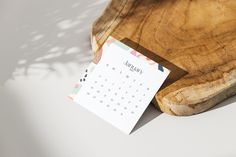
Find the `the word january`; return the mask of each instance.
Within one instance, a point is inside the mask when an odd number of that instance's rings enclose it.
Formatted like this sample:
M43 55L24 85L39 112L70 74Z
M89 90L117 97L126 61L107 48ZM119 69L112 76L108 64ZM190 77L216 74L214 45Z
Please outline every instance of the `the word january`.
M124 62L124 65L129 68L130 71L139 73L141 75L143 73L142 69L141 69L137 67L132 64L127 60L128 61Z

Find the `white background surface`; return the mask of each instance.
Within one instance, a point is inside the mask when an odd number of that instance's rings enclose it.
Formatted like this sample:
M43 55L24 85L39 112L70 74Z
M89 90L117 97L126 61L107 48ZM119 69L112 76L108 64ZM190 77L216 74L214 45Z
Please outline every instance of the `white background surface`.
M104 0L34 0L0 0L0 7L0 81L1 85L0 90L0 157L114 157L129 156L142 157L146 156L151 157L163 156L168 157L183 157L187 156L196 157L236 157L236 97L227 100L208 112L190 117L175 117L160 113L151 106L145 113L132 135L126 135L76 104L70 101L67 97L75 83L92 58L89 36L91 24L108 3Z

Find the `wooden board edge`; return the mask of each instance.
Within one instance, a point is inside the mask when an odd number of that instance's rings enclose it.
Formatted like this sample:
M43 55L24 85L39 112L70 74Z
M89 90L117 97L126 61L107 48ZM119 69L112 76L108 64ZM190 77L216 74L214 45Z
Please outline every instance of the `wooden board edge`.
M116 0L111 0L110 2L101 15L95 21L92 26L91 35L91 43L93 52L95 52L95 53L99 50L102 45L113 31L119 24L122 20L128 13L132 7L133 4L135 0L124 0L120 1Z

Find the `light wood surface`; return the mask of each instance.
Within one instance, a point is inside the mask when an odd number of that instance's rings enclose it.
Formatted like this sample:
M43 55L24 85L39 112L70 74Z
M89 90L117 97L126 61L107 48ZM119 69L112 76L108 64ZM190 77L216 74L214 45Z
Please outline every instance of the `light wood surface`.
M140 0L112 0L103 13L93 25L91 36L93 49L96 53L110 34L117 39L146 54L171 70L171 74L162 89L156 94L154 102L162 111L172 115L191 115L203 112L229 97L236 94L236 0Z

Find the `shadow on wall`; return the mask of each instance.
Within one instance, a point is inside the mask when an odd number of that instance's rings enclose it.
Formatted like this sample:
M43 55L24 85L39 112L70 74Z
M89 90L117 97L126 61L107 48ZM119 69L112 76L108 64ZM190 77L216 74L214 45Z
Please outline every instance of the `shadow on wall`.
M71 64L78 66L86 62L90 62L92 58L89 35L92 23L106 5L106 0L91 0L79 1L74 0L48 1L44 0L35 2L35 1L24 0L17 2L13 0L1 1L1 8L3 8L0 12L0 23L1 27L0 32L0 73L0 148L0 157L14 156L25 157L50 156L40 144L26 117L24 117L24 112L21 108L20 101L13 95L8 94L4 86L7 80L21 76L26 77L34 76L44 78L52 74L60 75L60 73L55 65L59 64L70 74L76 73L70 67Z
M106 0L99 0L77 1L73 0L60 2L61 4L49 2L34 2L30 2L31 4L26 4L28 0L23 0L18 7L18 11L6 10L5 16L1 17L0 24L4 27L0 30L1 34L0 40L2 44L0 48L1 56L0 55L1 63L1 72L0 83L3 84L7 79L19 76L24 76L37 75L37 71L41 70L45 72L43 78L54 72L57 76L61 76L54 64L60 64L67 69L68 73L72 73L69 64L74 64L79 65L82 63L88 62L92 59L92 54L90 46L90 34L91 24L100 13L106 5ZM44 3L49 3L46 7ZM5 4L6 9L8 5L9 4ZM58 9L54 7L58 5ZM15 3L10 1L8 2Z

